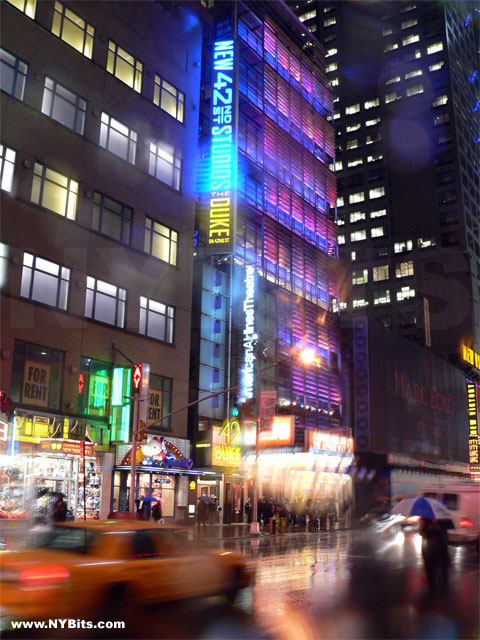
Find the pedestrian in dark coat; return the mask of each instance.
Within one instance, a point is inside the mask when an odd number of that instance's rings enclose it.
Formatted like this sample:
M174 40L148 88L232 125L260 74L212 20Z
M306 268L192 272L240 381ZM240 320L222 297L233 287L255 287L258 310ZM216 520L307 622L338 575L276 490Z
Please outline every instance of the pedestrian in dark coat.
M422 554L430 593L445 593L448 589L448 575L449 563L448 546L446 528L442 522L426 518L420 518L419 532L422 537Z
M197 502L197 522L198 530L200 530L200 526L203 525L203 530L206 530L206 524L208 511L207 510L207 505L206 501L199 498Z
M247 499L244 509L247 517L247 522L249 525L252 521L252 505L250 499Z

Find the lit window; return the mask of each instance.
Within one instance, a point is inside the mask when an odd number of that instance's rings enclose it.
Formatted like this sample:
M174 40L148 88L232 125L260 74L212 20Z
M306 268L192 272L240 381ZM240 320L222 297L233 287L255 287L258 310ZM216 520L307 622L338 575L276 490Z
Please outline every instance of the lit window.
M12 190L14 170L16 156L16 152L12 149L0 143L0 186L2 190L9 192Z
M413 43L418 42L420 39L418 34L412 34L402 39L402 46L406 46Z
M353 159L348 161L347 165L349 169L350 168L364 164L363 163L363 159L361 158L355 158Z
M412 250L413 246L413 244L412 240L405 240L407 241L403 241L394 243L394 252L396 253L400 253Z
M395 268L395 272L396 278L400 278L412 276L414 275L414 268L413 261L410 260L405 262L397 263Z
M346 310L348 307L347 302L340 302L340 310Z
M371 229L371 236L372 238L386 236L385 227L382 226L378 226Z
M85 316L94 320L118 327L123 329L125 322L126 290L87 275L87 280L85 306Z
M76 207L78 188L77 182L39 163L35 163L31 197L32 202L69 219L74 220L76 213Z
M298 19L302 22L304 22L311 19L316 17L316 10L313 10L299 16L298 15Z
M415 9L416 8L416 4L410 4L403 8L400 13L407 13L407 12Z
M330 84L333 88L334 87L339 85L339 79L337 78L332 78L330 82Z
M346 115L349 115L357 113L360 111L360 104L358 103L354 105L347 106L345 110Z
M386 80L385 84L388 85L396 83L401 81L401 80L400 76L396 76L387 80Z
M135 163L136 151L137 133L123 124L113 118L107 114L103 112L101 118L100 140L99 145L133 165Z
M437 42L427 47L427 54L429 55L443 50L443 43L441 42Z
M373 281L381 281L388 280L389 278L389 265L387 264L385 265L384 265L373 267L372 273L373 275Z
M352 271L352 283L353 285L357 285L366 284L368 281L368 272L367 268L362 270L356 270Z
M337 240L338 245L342 245L345 244L345 235L338 235Z
M386 304L390 303L390 290L388 289L382 289L374 291L373 305L377 305L382 304Z
M357 192L349 194L349 204L352 204L362 202L365 200L365 196L363 191L361 192Z
M356 122L358 123L353 123L346 126L346 133L354 132L355 131L361 128L361 123Z
M347 150L355 149L359 147L358 141L357 139L347 140L347 144L346 146Z
M335 171L341 171L343 169L343 165L342 161L338 160L336 160L335 163Z
M119 46L110 39L108 50L107 71L136 91L140 93L142 88L142 80L143 64L137 59Z
M66 311L68 304L68 296L70 276L70 269L61 265L25 252L23 259L23 263L20 295L25 298L61 309Z
M448 100L448 99L447 95L442 95L435 98L435 99L432 104L433 107L441 106L447 104Z
M367 162L369 163L378 161L383 159L383 154L379 153L377 153L375 154L369 155L367 158Z
M401 28L402 30L414 26L418 24L418 20L415 18L402 22L401 24Z
M389 103L395 101L398 97L398 95L396 91L392 92L391 92L385 95L385 103Z
M432 72L442 69L443 65L444 67L444 62L443 60L439 62L429 66L429 71Z
M339 119L340 117L340 115L339 111L334 111L333 118L333 120Z
M52 27L52 33L90 59L92 58L94 35L95 31L93 26L90 25L60 2L55 2L54 13Z
M359 231L355 231L350 234L350 238L351 242L355 242L365 240L366 238L366 230L357 230Z
M176 231L146 216L145 224L144 251L149 254L172 265L177 265L177 257L178 235Z
M391 35L393 33L393 29L389 27L384 27L382 31L382 35L385 36Z
M397 301L402 301L410 299L415 297L415 289L408 286L405 286L398 290L396 294Z
M36 5L37 0L7 0L7 1L29 17L33 19L35 17Z
M387 213L386 209L383 209L379 210L371 211L370 216L371 220L372 219L380 217L383 217L387 215Z
M326 65L325 70L326 74L327 73L337 70L338 66L337 62L331 62L330 64Z
M19 100L23 101L27 74L28 70L28 64L24 62L4 49L0 47L0 59L1 63L0 74L1 90L13 96Z
M416 70L415 70L405 74L405 80L410 79L414 77L420 76L423 74L422 70L418 69Z
M86 108L86 101L64 87L49 77L46 76L41 111L46 115L59 122L78 134L83 135L85 122Z
M432 235L431 237L423 238L418 238L417 241L417 246L420 248L427 248L436 246L436 242L434 237Z
M95 191L94 198L92 228L125 244L130 244L130 234L132 218L132 209L124 204Z
M333 10L335 6L329 5L323 8L324 13L327 13Z
M337 49L336 48L332 48L328 50L327 51L325 55L326 58L335 55L337 53Z
M171 344L174 342L174 325L175 309L168 305L140 296L139 333Z
M387 43L389 44L385 45L384 50L385 53L398 49L399 46L398 43Z
M366 136L366 145L367 145L378 142L382 140L382 136L381 132L374 133L376 134Z
M423 85L415 85L417 86L407 87L406 91L406 95L407 97L418 94L423 93L424 90Z
M364 107L366 110L379 106L380 103L379 98L375 98L367 101L364 103Z
M365 307L368 306L368 301L364 299L353 299L353 308Z
M367 127L374 126L380 123L381 121L380 117L375 117L377 118L370 119L365 122L365 126Z
M354 212L350 213L350 223L354 223L365 220L366 216L365 212L359 211Z
M314 24L307 25L307 29L308 28L310 32L315 33L317 30L317 24L313 23Z
M344 197L342 196L337 196L336 204L338 208L344 206Z
M166 112L179 121L184 123L185 94L180 91L159 76L155 74L154 89L154 103Z
M323 25L324 27L328 27L336 24L336 18L333 16L329 18L325 20L324 19Z
M178 191L180 188L181 166L181 159L176 153L174 149L162 143L155 144L151 142L150 146L149 163L149 174Z
M351 251L351 261L356 261L356 257L357 253L356 251Z
M378 198L385 196L385 188L383 186L379 187L373 188L369 190L369 198L370 200Z
M337 226L341 226L345 225L345 220L344 218L339 216L335 221L337 225Z

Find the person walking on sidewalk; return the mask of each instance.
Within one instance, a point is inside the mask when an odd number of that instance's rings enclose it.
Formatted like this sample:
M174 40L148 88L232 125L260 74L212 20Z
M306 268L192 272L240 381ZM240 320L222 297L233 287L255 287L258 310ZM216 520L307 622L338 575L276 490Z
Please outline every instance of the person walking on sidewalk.
M201 524L203 526L203 530L206 531L207 513L207 505L206 500L200 497L197 502L197 523L198 531L200 531Z
M244 510L247 517L247 522L249 525L252 521L252 505L250 499L251 498L248 498L245 504Z

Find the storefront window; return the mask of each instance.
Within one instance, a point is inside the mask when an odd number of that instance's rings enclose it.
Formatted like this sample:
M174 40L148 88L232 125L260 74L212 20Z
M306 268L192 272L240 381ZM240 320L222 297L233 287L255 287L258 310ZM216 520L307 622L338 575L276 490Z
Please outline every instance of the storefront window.
M161 502L162 510L162 517L175 517L175 500L176 478L174 474L154 473L137 473L137 500L141 500L136 506L142 508L142 497L156 498L151 502L152 506L157 501ZM130 473L125 471L116 471L114 475L113 511L128 512L129 506Z
M62 377L65 353L61 351L17 340L15 341L11 388L11 399L15 402L25 405L30 405L58 410L60 406L62 386Z

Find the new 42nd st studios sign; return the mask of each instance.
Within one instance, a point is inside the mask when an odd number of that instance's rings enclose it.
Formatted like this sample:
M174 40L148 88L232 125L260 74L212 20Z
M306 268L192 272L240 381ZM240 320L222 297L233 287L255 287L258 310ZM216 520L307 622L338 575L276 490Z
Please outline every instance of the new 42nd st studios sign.
M209 253L231 253L234 249L234 188L235 166L234 124L235 80L235 49L233 40L218 40L214 42L213 59L211 147L209 185L208 227L207 245Z

